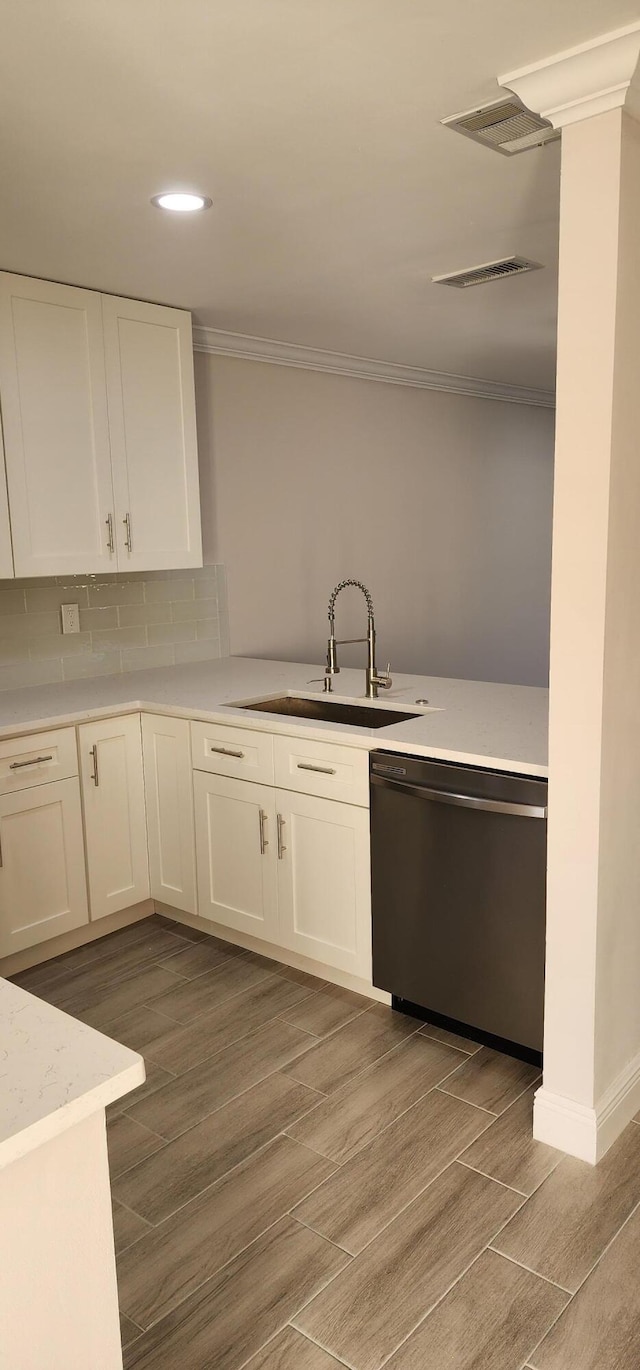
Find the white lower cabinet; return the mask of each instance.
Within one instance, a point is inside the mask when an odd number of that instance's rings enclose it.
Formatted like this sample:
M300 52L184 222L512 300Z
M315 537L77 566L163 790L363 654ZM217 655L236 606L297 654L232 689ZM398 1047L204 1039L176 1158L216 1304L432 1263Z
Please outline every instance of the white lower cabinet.
M5 957L88 923L88 914L81 807L78 778L74 777L30 787L0 797L0 955Z
M276 790L279 836L278 887L280 939L282 945L313 959L363 978L371 977L371 917L369 839L369 815L367 810L356 806L286 791Z
M187 913L197 914L192 770L189 722L183 719L142 714L142 729L150 883L151 895Z
M82 725L79 729L80 765L84 807L89 885L91 921L137 904L150 894L140 714L137 713Z
M369 818L366 808L197 771L194 775L199 914L224 926L245 932L361 978L371 979L371 948Z
M199 912L201 916L273 943L279 941L276 854L276 816L275 793L272 787L196 771L194 777Z

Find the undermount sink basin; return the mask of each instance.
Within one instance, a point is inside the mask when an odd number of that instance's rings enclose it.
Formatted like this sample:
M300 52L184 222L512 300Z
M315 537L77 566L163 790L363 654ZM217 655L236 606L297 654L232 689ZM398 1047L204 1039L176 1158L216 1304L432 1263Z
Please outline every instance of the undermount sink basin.
M283 695L254 701L242 701L233 706L257 712L291 716L370 728L380 728L403 722L432 711L427 708L407 710L399 706L387 706L373 702L345 702L323 696Z

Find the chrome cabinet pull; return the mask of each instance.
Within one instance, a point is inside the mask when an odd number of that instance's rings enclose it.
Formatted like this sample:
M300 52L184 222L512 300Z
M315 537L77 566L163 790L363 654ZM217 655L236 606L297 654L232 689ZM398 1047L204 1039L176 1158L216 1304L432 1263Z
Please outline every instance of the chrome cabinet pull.
M267 813L261 808L259 812L260 840L260 847L261 855L265 855L269 842L266 836Z
M9 769L18 769L54 760L52 755L47 755L45 756L40 756L26 761L10 763Z
M244 752L240 750L236 750L220 746L212 746L210 748L211 752L239 759L244 758Z
M1 841L0 839L0 869L4 868L3 867L3 857Z
M98 756L97 744L90 749L90 755L93 760L93 764L94 768L91 777L96 787L99 785Z
M114 553L115 549L113 529L113 517L110 511L105 521L108 530L107 547L110 554Z
M335 768L319 766L309 763L299 762L296 767L300 769L328 775L335 775L336 772Z
M282 860L287 849L283 839L284 839L285 818L279 813L277 815L277 833L278 855L278 859Z
M130 554L132 550L131 521L129 512L127 512L123 521L123 523L126 529L125 546Z

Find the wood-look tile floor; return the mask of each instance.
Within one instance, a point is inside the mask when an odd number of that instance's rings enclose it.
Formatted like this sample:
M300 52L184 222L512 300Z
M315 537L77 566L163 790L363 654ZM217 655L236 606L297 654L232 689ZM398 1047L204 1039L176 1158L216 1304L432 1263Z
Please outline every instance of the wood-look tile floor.
M610 1370L639 1370L640 1359L640 1125L634 1121L595 1170L530 1139L535 1069L168 919L153 917L15 977L25 988L145 1055L146 1084L108 1109L108 1133L125 1370L381 1370Z

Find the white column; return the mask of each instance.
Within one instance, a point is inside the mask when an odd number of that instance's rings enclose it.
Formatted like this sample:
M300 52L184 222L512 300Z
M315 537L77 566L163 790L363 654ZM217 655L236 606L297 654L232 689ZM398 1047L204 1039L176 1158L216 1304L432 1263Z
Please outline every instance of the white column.
M556 456L551 631L547 953L543 1087L535 1099L534 1136L594 1163L640 1107L640 127L630 113L635 107L631 82L640 50L640 24L499 80L563 130L561 194Z

